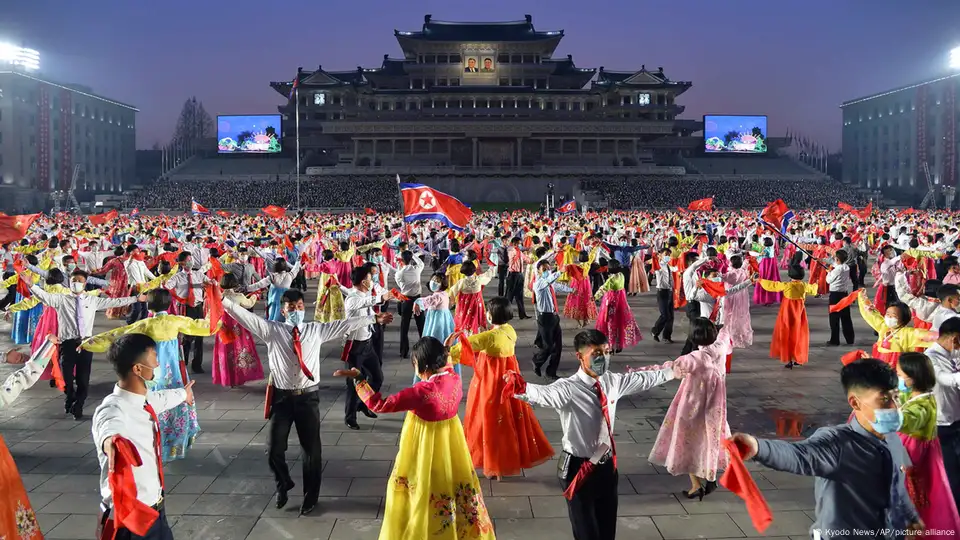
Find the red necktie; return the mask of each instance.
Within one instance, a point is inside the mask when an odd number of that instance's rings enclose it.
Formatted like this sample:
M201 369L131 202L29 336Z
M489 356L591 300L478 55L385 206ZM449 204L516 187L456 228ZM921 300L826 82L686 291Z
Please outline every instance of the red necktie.
M298 327L294 327L292 332L293 338L293 348L298 360L300 368L304 375L311 381L315 380L313 375L306 365L303 359L302 349L300 337L300 331Z
M164 482L162 460L162 449L160 435L160 426L158 417L153 407L147 402L144 404L144 409L151 417L154 424L154 440L155 454L160 481L162 490L164 486Z
M186 270L187 278L188 289L186 298L188 306L193 307L195 304L195 296L193 288L192 272L190 270Z
M553 285L551 284L549 288L552 298L554 306L555 311L559 316L559 306L557 302L557 299Z
M608 401L599 381L596 381L594 387L598 393L602 412L608 431L610 441L611 453L614 467L616 470L617 464L616 454L611 421L609 414Z

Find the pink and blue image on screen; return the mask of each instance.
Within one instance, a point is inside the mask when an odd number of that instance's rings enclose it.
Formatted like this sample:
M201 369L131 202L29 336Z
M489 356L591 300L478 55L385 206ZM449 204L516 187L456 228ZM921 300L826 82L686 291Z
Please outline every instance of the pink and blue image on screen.
M705 153L739 153L748 154L767 153L767 116L706 115L704 115L704 129Z
M281 115L220 115L218 119L217 131L218 145L218 153L279 153L281 149Z

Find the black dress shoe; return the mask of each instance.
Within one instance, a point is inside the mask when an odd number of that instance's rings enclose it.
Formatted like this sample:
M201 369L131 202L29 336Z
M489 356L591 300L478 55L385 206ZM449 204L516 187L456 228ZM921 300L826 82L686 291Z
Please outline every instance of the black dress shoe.
M74 406L73 402L69 402L69 401L65 403L65 414L72 414L74 407Z
M539 377L543 375L542 374L541 366L539 366L534 363L534 370L535 374Z
M307 515L313 512L317 505L317 501L304 501L300 508L300 515Z
M664 338L664 341L669 344L673 344L675 342L670 338Z
M81 421L83 418L83 414L82 409L79 408L75 408L73 412L73 416L75 421Z
M354 420L346 420L345 423L346 426L353 430L359 430L360 428L356 421Z
M658 334L657 333L653 333L652 336L655 342L660 342L660 338Z
M193 364L191 367L191 372L194 374L204 374L205 372L200 364Z
M825 344L825 346L830 347L837 347L841 344L838 342L827 341Z
M280 490L277 492L276 503L276 508L281 509L285 507L288 501L288 494L286 490Z
M378 418L378 415L368 409L363 409L361 412L368 418L374 419Z

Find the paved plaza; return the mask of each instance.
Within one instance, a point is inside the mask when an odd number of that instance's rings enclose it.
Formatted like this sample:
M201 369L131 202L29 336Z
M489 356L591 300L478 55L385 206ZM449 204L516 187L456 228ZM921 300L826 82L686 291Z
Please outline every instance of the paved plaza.
M296 430L291 430L288 461L295 461L291 473L298 483L285 510L275 509L273 479L265 456L268 431L263 417L264 381L229 390L212 384L209 372L213 339L206 339L205 374L198 376L195 391L202 434L185 459L166 465L166 510L176 538L193 540L365 540L378 538L384 507L386 483L396 454L403 414L382 414L376 421L359 416L361 431L350 431L343 423L344 382L330 376L340 365L338 344L325 345L320 378L324 469L320 503L311 517L299 517L301 467ZM0 431L14 457L47 539L92 539L98 508L98 466L88 418L115 382L104 355L96 355L85 419L79 423L63 414L63 396L44 381L27 391L0 419ZM618 403L615 439L620 473L619 539L743 538L760 536L752 526L743 502L722 488L699 503L677 496L690 485L687 476L675 477L648 463L647 457L678 383L672 382ZM810 364L790 371L768 357L768 349L778 307L753 308L754 347L734 352L733 371L727 378L730 429L770 437L810 434L817 427L844 421L849 410L839 385L840 355L850 348L828 348L827 299L808 301L811 330ZM571 531L556 474L555 460L498 482L482 479L486 503L500 540L569 539ZM775 514L767 536L807 538L814 510L813 480L752 466L754 476ZM674 345L654 342L648 332L657 316L655 294L649 293L628 299L645 336L641 345L614 358L614 371L675 359L686 333L683 312L678 310ZM408 361L399 358L398 318L386 331L384 395L409 385L413 371ZM519 334L517 355L527 380L538 383L530 365L536 328L534 320L513 321ZM556 411L537 408L537 417L557 452L561 451L561 428ZM564 348L560 375L570 375L576 368L571 345L577 329L573 321L563 320ZM873 335L856 313L857 347L868 350ZM118 325L101 317L96 332ZM471 371L465 367L463 412ZM0 342L0 352L10 347L8 331ZM4 378L14 367L0 364L0 373ZM486 290L496 291L495 281Z

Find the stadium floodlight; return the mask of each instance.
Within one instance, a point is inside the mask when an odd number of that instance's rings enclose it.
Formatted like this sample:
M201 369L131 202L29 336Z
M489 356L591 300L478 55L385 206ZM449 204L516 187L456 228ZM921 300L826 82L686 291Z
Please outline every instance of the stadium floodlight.
M40 55L37 50L21 47L8 43L0 43L0 64L7 64L22 68L28 71L34 71L39 69L40 65Z
M949 58L949 66L951 69L960 70L960 47L956 47L950 51Z

